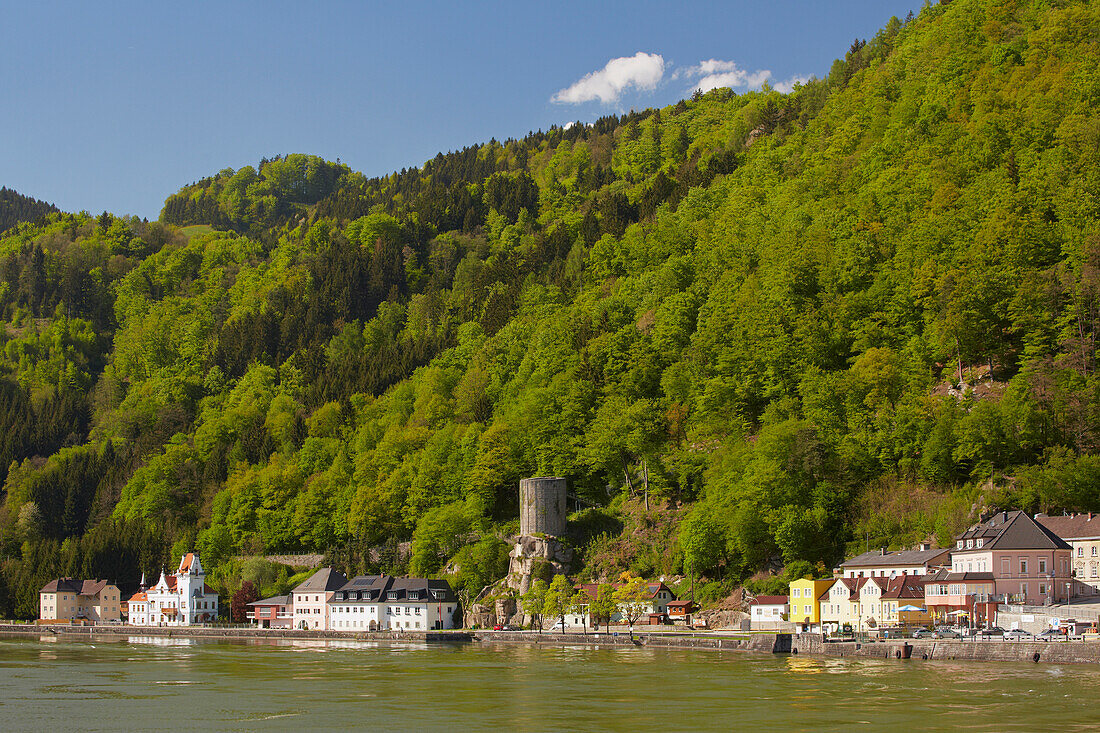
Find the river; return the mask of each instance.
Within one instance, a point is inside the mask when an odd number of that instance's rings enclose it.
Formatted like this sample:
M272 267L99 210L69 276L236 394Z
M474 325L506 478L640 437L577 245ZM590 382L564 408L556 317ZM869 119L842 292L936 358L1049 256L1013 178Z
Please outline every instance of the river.
M735 730L885 730L1062 731L1095 729L1100 723L1100 670L1092 666L841 659L762 655L730 651L634 648L595 649L508 644L390 644L336 641L218 641L145 637L37 638L0 637L0 729L7 731L122 730L337 730L355 728L390 730Z

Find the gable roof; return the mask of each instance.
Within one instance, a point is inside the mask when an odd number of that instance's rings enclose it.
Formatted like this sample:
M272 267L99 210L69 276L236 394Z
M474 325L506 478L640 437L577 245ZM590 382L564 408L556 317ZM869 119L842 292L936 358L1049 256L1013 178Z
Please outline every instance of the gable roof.
M933 549L903 550L892 552L887 552L882 549L866 552L856 556L843 563L841 567L845 568L889 566L927 566L941 559L946 560L951 550L942 548L931 548Z
M291 597L288 595L281 595L248 603L247 606L283 606L290 605L291 601Z
M347 579L344 574L330 567L319 570L293 589L294 593L305 592L320 592L335 591L347 583Z
M55 593L59 592L72 593L76 595L89 596L95 595L110 585L107 580L85 580L69 578L59 578L50 581L41 589L39 593Z
M750 603L750 605L788 605L788 596L772 595L758 595Z
M1038 523L1064 540L1095 538L1100 538L1100 514L1091 512L1062 516L1041 516L1036 519Z
M912 576L905 574L884 580L888 581L881 597L887 599L920 598L925 597L925 583L924 576Z
M1011 550L1034 549L1044 550L1057 549L1070 549L1069 544L1023 511L999 512L985 522L975 525L957 537L957 541L980 538L984 540L982 550Z

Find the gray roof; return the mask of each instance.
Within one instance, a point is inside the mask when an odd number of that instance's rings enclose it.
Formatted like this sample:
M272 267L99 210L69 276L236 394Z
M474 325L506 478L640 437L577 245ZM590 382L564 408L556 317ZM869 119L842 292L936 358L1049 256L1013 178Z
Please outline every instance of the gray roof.
M925 583L963 582L974 581L992 581L995 579L993 573L989 572L954 572L947 570L940 570L934 574L925 577Z
M337 602L352 602L358 600L388 600L442 602L457 602L457 597L446 580L418 578L399 578L384 575L382 576L358 576L339 588L334 598Z
M38 592L43 593L54 593L58 592L71 593L88 596L94 595L104 589L109 583L105 580L85 580L69 578L59 578L50 581Z
M997 549L1001 550L1062 549L1070 549L1070 545L1052 531L1042 525L1025 512L1019 511L999 512L985 522L973 526L955 539L962 540L982 538L984 540L982 550Z
M281 595L248 603L247 606L264 606L287 605L291 604L290 595Z
M881 549L863 553L843 563L842 567L895 566L925 566L933 563L942 557L949 555L950 551L946 549L930 549L926 550L904 550L884 553Z
M1064 540L1100 538L1100 513L1086 513L1062 516L1040 516L1036 519L1040 524L1057 535Z
M347 582L346 576L342 573L332 568L322 568L316 572L306 580L293 589L293 592L324 592L337 590Z

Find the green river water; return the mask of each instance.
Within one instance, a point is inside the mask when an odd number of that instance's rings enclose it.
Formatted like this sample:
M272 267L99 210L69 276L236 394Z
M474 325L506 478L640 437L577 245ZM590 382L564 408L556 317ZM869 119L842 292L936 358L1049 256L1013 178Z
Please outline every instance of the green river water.
M1091 666L834 659L695 650L459 644L433 645L284 641L231 642L143 637L74 639L0 637L0 731L136 730L504 730L637 731L742 730L884 730L1066 731L1100 729L1100 669Z

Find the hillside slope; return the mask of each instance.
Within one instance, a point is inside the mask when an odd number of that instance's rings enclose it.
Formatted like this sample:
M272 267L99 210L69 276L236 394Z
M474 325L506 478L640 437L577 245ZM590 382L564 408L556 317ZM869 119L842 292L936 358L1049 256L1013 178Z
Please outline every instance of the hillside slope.
M503 571L500 535L514 528L517 479L526 475L562 475L593 508L577 517L577 541L600 562L589 571L693 572L734 583L765 567L837 561L854 542L899 543L934 534L945 540L985 503L1049 510L1100 510L1100 412L1095 344L1099 303L1100 10L1084 2L1038 4L956 0L855 44L827 75L784 96L770 89L738 96L723 88L675 105L441 155L421 167L374 180L309 155L289 155L200 181L168 199L160 223L63 215L0 239L0 311L5 319L2 426L39 430L10 441L0 531L4 583L15 614L30 614L42 579L60 574L107 575L125 582L196 545L224 590L233 586L233 555L326 550L353 572L371 565L369 549L412 538L411 571L432 574L457 555L461 584L475 589ZM609 535L627 527L681 525L661 549ZM191 224L220 230L186 237L176 228Z

